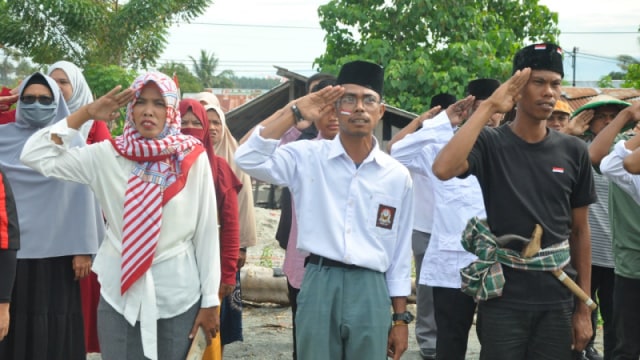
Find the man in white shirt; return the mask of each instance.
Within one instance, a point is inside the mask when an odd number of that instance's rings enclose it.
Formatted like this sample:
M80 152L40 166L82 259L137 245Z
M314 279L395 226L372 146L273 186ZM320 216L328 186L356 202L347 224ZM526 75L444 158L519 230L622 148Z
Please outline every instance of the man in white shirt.
M461 235L469 219L475 216L482 218L486 217L481 189L474 175L463 179L456 178L445 181L439 180L433 173L431 168L437 154L449 141L458 127L477 106L492 94L500 83L494 79L477 79L469 82L467 89L468 97L447 108L436 116L427 116L415 119L413 123L414 129L421 125L421 129L400 139L393 145L391 155L408 168L412 173L427 176L432 186L428 189L420 189L424 191L430 190L434 201L432 238L420 268L419 283L433 287L433 302L436 324L440 324L437 334L436 358L440 360L465 360L469 332L473 321L476 305L473 298L460 291L461 285L460 270L475 260L476 256L466 251L461 244ZM499 124L502 116L498 113L492 116L488 126L494 127ZM429 111L435 113L440 107Z
M406 310L406 298L410 292L410 253L413 206L412 182L408 170L379 149L373 133L386 108L382 103L383 69L378 65L361 61L354 61L343 66L338 77L339 86L329 87L296 100L269 117L236 152L236 163L253 177L290 188L297 209L298 233L298 249L311 253L299 295L296 322L297 354L301 359L369 359L391 357L398 360L408 346L408 324L413 318ZM302 141L277 147L279 137L296 122L317 118L330 111L337 111L340 129L334 140ZM392 305L394 314L392 318L389 310Z
M414 184L414 188L420 190L414 191L414 213L415 213L412 237L412 248L416 272L416 315L415 332L416 340L420 349L420 356L425 360L432 360L436 358L436 345L437 329L434 310L433 292L431 286L420 283L420 271L425 253L430 242L432 231L434 204L434 196L430 177L410 170ZM455 96L447 93L442 93L431 97L430 110L415 119L393 137L387 146L390 153L394 143L404 138L408 133L415 132L422 124L425 119L432 118L441 109L445 109L450 105L456 102Z

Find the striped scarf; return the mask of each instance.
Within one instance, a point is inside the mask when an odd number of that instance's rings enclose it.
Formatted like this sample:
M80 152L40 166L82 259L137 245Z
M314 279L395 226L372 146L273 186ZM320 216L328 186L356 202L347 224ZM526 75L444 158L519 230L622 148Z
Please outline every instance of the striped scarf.
M121 294L125 293L151 266L159 238L162 221L162 208L184 185L187 169L181 169L185 157L195 150L201 152L202 148L195 138L180 134L180 116L177 110L178 95L175 83L166 75L156 72L150 72L136 78L131 87L136 90L134 98L127 106L126 122L122 135L111 141L114 147L123 157L136 162L129 178L125 195L122 236L121 285ZM144 86L152 81L160 90L164 98L167 114L164 129L155 139L143 138L136 129L133 119L133 108Z

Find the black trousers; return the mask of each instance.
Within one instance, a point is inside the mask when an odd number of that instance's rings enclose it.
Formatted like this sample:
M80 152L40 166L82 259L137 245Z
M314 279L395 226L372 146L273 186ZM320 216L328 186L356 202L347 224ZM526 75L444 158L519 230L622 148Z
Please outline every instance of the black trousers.
M301 290L294 287L287 281L288 291L288 295L291 307L292 314L293 334L293 348L292 359L297 360L296 345L296 328L295 324L297 307L297 297L300 291Z
M573 355L571 350L572 338L572 309L539 311L516 310L497 305L487 305L484 301L479 304L476 326L481 346L480 360L571 360Z
M593 337L590 341L589 345L593 345L596 335L598 315L599 312L603 320L603 333L604 355L604 360L611 360L616 344L616 333L613 321L613 300L615 276L614 269L610 268L593 265L591 279L591 296L598 304L598 310L592 312Z
M616 330L617 342L613 355L613 360L637 360L640 356L640 308L638 307L640 303L640 280L627 278L617 275L615 279L614 294L613 298L614 302L614 325Z
M433 287L434 311L437 329L436 352L436 358L439 360L464 360L467 348L469 332L473 322L473 318L476 306L473 298L465 294L459 289L439 287Z

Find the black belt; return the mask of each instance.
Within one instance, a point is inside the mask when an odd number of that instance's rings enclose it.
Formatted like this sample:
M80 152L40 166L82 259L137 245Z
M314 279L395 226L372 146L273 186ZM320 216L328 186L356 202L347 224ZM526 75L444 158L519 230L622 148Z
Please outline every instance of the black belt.
M335 267L349 269L363 269L362 267L355 265L351 264L347 264L337 261L320 256L319 255L311 254L306 258L305 263L310 263L316 265L322 266Z

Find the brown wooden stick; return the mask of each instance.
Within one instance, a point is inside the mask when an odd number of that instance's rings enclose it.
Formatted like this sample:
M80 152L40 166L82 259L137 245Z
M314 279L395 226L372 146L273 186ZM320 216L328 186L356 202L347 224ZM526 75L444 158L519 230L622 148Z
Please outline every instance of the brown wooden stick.
M592 311L597 309L597 304L591 299L589 295L584 292L582 288L581 288L574 282L572 278L567 275L563 270L550 271L556 276L556 278L560 281L581 301L585 303Z
M551 271L557 279L563 283L578 299L586 304L592 311L597 308L597 304L591 299L589 295L584 292L583 289L578 286L563 270L559 269L560 270ZM542 227L537 223L533 233L530 242L525 246L521 252L521 256L524 258L528 258L533 256L539 252L541 248Z

